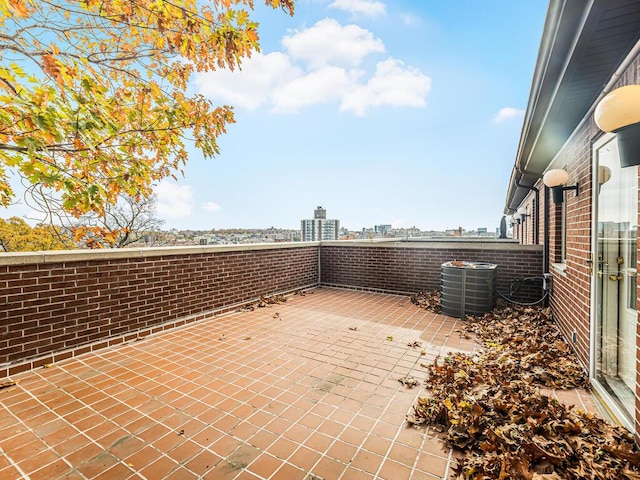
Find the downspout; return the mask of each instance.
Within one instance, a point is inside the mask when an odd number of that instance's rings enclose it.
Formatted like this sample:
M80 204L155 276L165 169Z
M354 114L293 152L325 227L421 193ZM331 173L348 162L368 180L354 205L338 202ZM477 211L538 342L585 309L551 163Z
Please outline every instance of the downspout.
M549 243L550 239L549 224L550 226L549 201L549 189L545 185L544 192L545 205L543 223L544 227L543 262L543 276L545 279L549 273L549 265L550 247ZM535 243L539 245L539 223L538 219L539 213L539 189L535 187L531 187L520 184L518 180L515 181L516 186L522 188L529 190L533 190L535 193L535 199L534 212L536 223L536 227L534 234ZM523 173L520 169L516 168L519 173L523 176ZM545 306L548 305L548 298L545 301Z
M550 236L549 232L550 224L549 201L550 200L549 189L548 187L545 187L544 192L545 209L544 210L544 228L545 236L544 234L543 265L543 272L547 275L549 272L549 268L550 244L549 246Z
M532 190L535 192L534 211L535 230L534 231L534 242L536 245L539 244L539 189L535 187L531 186L526 186L519 183L519 180L515 183L517 187L527 189L531 191Z

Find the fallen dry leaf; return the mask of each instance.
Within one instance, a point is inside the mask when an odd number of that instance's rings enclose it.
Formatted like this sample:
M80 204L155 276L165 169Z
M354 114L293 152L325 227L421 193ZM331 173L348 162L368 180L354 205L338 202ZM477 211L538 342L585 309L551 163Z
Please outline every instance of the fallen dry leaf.
M7 388L12 386L17 385L18 381L13 381L10 380L6 381L0 382L0 389L2 389Z
M622 427L612 425L593 414L580 411L540 392L539 386L556 389L581 387L589 388L588 378L551 318L549 311L541 308L521 307L503 304L482 317L468 317L463 330L473 334L482 344L482 348L475 354L452 353L429 364L421 363L429 372L427 396L419 399L406 419L409 423L430 426L443 433L449 446L462 450L463 454L454 468L454 479L524 479L528 480L583 479L640 479L640 452L631 434Z
M406 376L398 379L398 381L408 388L412 388L415 386L419 385L419 381L413 377L411 376Z
M440 313L441 309L441 295L440 291L429 291L427 292L420 292L417 294L410 297L411 302L420 307L420 308L424 308L435 313Z
M256 307L261 308L266 307L270 307L276 304L284 303L288 300L285 295L279 294L280 295L265 296L261 296L259 300L255 302L248 304L241 308L236 310L237 312L248 311L253 311ZM297 292L294 292L295 295Z

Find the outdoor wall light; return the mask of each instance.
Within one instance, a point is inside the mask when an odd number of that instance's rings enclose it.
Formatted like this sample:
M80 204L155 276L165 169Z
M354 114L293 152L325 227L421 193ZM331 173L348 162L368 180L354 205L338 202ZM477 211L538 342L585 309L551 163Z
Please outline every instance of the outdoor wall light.
M598 127L605 132L613 132L617 134L618 147L621 167L640 165L640 85L628 85L612 91L599 102L594 112L594 118Z
M520 225L520 224L522 220L522 216L518 213L517 213L512 216L512 222L515 222L516 225Z
M525 207L522 206L517 209L516 213L519 215L522 222L526 221L526 217L530 217L531 216L527 213L528 211L529 210Z
M579 190L578 183L572 186L564 186L568 180L569 174L563 169L554 169L546 172L543 177L543 183L552 189L552 195L553 203L563 203L564 199L564 191L571 190L575 190L575 195L579 195Z

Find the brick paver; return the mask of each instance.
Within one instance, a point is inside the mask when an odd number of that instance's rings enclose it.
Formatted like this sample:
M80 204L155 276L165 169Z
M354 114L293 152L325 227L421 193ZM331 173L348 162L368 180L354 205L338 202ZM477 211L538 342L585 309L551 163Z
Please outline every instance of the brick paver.
M325 288L320 288L290 297L286 303L229 314L173 330L133 343L102 350L13 377L19 384L0 390L0 479L134 479L307 479L344 480L373 479L399 480L441 478L448 474L453 458L440 439L426 429L408 427L404 419L423 389L404 387L397 379L410 375L423 382L427 374L420 364L452 350L473 351L475 343L458 335L459 321L414 307L407 297ZM583 392L562 392L563 400L594 411L590 397ZM407 345L417 340L420 347Z

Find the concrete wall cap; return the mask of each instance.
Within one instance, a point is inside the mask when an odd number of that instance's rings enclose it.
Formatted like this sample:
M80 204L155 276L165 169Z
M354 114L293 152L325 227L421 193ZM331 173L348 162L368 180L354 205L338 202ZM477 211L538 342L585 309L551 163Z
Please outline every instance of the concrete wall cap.
M522 245L515 241L507 240L493 241L435 240L423 241L375 241L363 240L341 241L324 241L319 244L323 247L335 247L337 246L351 248L355 247L378 248L393 248L416 249L441 250L483 250L506 251L530 251L535 252L542 251L544 245Z
M145 258L167 256L181 256L229 252L239 252L265 250L275 250L299 248L319 247L319 242L285 242L281 243L268 243L233 245L193 246L134 248L88 250L69 250L34 252L16 252L0 253L0 266L37 264L64 263L101 260Z

